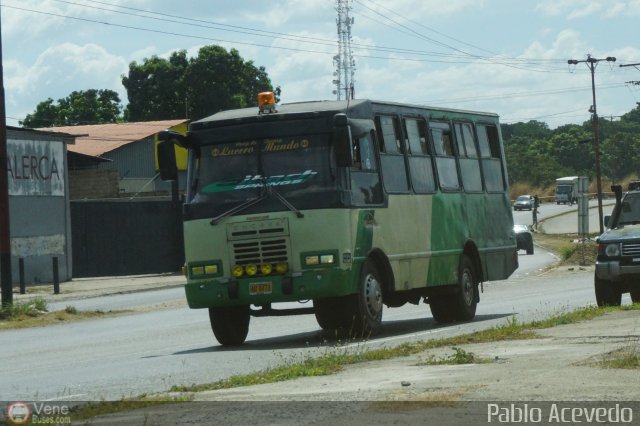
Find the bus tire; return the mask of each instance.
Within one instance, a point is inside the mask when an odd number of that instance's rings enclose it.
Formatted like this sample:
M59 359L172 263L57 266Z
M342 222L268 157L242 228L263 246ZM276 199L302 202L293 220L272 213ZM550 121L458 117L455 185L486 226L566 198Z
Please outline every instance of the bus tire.
M250 317L249 305L244 306L238 306L209 308L209 314L212 331L217 340L221 345L228 346L235 346L243 344L247 336L249 327Z
M465 253L460 257L457 288L454 294L432 296L429 300L430 307L434 320L439 323L449 323L455 321L469 321L474 318L477 306L477 281L475 269L469 257Z
M317 299L313 301L315 316L319 326L324 330L333 330L349 328L350 324L351 316L346 305L347 297L330 297L332 298Z
M375 333L379 328L381 324L383 310L382 291L382 283L377 269L371 259L367 259L363 264L361 271L357 295L347 296L348 304L352 306L348 311L352 320L352 322L349 332L352 337L366 337Z
M630 292L630 296L633 303L640 303L640 288L638 289L632 289Z
M594 281L594 286L597 305L600 307L609 306L621 306L621 291L617 287L615 282L607 280L602 279L595 276Z
M471 321L475 316L477 305L477 280L475 268L470 258L464 253L460 259L458 275L458 292L454 295L453 302L454 319L461 321Z
M454 321L455 319L450 305L450 301L449 297L443 296L430 296L429 299L429 304L432 315L435 321L441 324L446 324Z

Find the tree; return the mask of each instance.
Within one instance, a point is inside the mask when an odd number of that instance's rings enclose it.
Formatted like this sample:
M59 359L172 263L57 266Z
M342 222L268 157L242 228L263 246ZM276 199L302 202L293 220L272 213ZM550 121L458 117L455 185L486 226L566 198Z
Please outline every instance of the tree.
M122 82L128 94L129 103L125 111L125 120L130 121L142 121L186 118L186 101L184 79L184 75L189 63L184 49L173 53L168 60L153 56L140 64L133 62L129 65L129 71L128 76L122 76Z
M57 100L57 106L51 98L38 104L33 114L28 114L20 124L30 128L76 125L81 124L99 124L116 122L120 117L122 109L117 92L107 89L101 90L92 89L84 91L75 91L65 98Z
M144 60L142 64L132 62L129 67L129 75L121 77L123 84L127 90L129 102L125 115L129 121L188 118L198 119L226 109L239 108L257 105L257 93L273 89L264 67L256 67L252 61L245 61L234 48L227 52L223 47L212 45L200 49L197 57L187 60L185 51L174 52L168 60L156 57Z

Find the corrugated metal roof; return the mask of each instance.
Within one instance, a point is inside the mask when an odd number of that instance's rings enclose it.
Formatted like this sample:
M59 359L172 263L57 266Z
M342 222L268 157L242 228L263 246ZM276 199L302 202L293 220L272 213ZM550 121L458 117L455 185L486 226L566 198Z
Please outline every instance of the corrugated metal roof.
M61 132L77 136L75 145L68 145L68 151L93 156L101 156L106 153L136 141L141 140L158 132L189 121L186 119L180 119L178 120L172 120L141 122L104 124L96 125L86 125L40 128L34 130L53 132Z

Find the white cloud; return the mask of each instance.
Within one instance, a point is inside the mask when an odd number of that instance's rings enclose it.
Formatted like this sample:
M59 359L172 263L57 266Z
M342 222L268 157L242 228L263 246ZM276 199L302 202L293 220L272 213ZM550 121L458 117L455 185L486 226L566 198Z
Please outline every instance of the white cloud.
M94 89L109 89L118 92L122 101L126 104L126 92L121 84L120 76L127 71L128 63L124 58L109 53L103 47L93 44L79 45L71 43L65 43L48 48L40 54L33 64L24 64L17 61L11 61L5 71L7 100L9 104L20 104L22 108L12 113L22 117L34 111L37 104L49 98L56 100L68 96L72 91Z
M535 8L550 16L564 16L568 19L575 19L584 18L590 16L603 16L607 18L614 18L623 15L640 15L640 0L624 0L610 1L588 0L542 0Z

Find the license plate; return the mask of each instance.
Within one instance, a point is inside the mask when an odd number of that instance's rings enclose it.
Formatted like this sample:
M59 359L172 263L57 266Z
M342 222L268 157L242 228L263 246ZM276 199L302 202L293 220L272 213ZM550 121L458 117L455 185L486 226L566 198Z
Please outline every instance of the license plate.
M251 283L249 287L249 291L250 295L256 295L271 294L272 292L272 282L257 282L255 283Z

